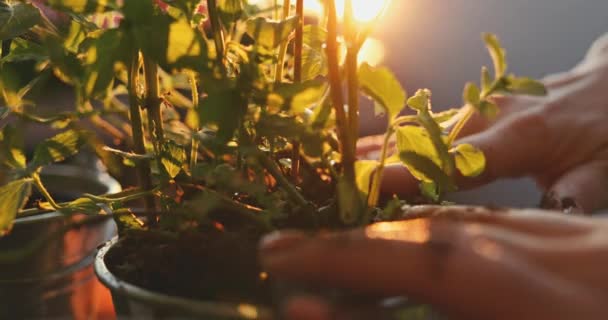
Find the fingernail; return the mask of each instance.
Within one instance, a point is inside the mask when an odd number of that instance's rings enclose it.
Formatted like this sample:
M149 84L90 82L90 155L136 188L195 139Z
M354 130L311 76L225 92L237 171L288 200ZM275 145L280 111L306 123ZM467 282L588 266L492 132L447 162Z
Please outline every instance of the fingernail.
M558 198L555 192L551 191L544 194L541 201L540 208L548 210L557 210L562 211L567 214L571 214L580 215L585 213L582 208L574 198L570 197L564 197Z
M564 213L568 214L579 215L583 215L584 213L581 207L574 198L569 197L565 197L560 200L561 208Z
M306 237L303 233L292 231L287 232L275 232L268 235L264 237L261 241L259 246L260 252L264 255L283 252L287 251L296 247L304 241Z

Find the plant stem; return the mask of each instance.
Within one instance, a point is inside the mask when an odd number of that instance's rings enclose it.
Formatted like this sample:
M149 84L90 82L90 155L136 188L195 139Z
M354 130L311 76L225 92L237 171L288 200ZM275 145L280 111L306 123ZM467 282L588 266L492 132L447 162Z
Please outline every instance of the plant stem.
M145 142L143 126L137 93L137 87L139 72L139 53L134 51L131 63L129 75L128 85L131 127L132 127L133 147L136 154L146 154ZM136 166L136 173L139 186L143 191L152 189L151 171L149 162L143 161ZM155 202L153 194L144 198L144 208L147 213L151 213L155 211ZM156 215L150 214L147 221L149 225L156 225Z
M310 206L310 203L304 197L297 189L297 188L288 181L274 161L268 157L262 152L258 152L257 158L260 163L277 182L279 185L297 205L304 207Z
M301 83L302 81L303 46L303 36L304 14L304 0L297 0L296 5L296 14L298 18L298 22L295 33L294 64L294 83ZM297 181L299 175L301 163L301 158L300 153L301 145L298 141L293 143L292 158L292 166L291 175L294 180Z
M327 1L328 13L328 20L327 29L328 33L326 47L328 63L328 74L330 85L330 93L332 101L336 114L336 121L338 137L340 144L340 151L343 155L343 161L344 171L352 171L354 177L354 164L355 158L351 147L350 136L348 128L348 123L344 106L344 99L342 89L342 84L340 66L338 57L337 28L337 21L336 10L334 1Z
M328 75L330 86L330 92L333 104L336 114L336 123L339 143L342 156L342 175L338 180L338 189L337 196L340 218L345 225L351 225L360 220L361 214L364 211L363 204L360 200L359 191L356 185L355 160L355 145L356 137L352 135L352 131L344 107L344 100L342 88L341 70L338 55L338 45L337 40L338 30L338 26L335 2L332 0L326 2L328 12L327 35L326 50L328 62Z
M278 84L282 83L285 60L285 56L286 56L289 39L280 44L279 50L278 61L277 66L275 70L275 83ZM283 7L283 11L282 20L286 20L290 13L290 0L284 0Z
M224 36L220 20L219 11L218 13L217 7L216 0L207 0L207 9L208 11L216 49L216 55L217 61L224 75L226 74L226 69L224 63Z
M468 104L464 107L464 114L455 125L453 129L451 131L448 137L448 146L451 146L455 140L459 135L466 124L471 118L474 114L475 113L475 109L472 105Z
M196 109L199 105L199 93L195 73L189 73L189 78L192 94L192 102ZM191 139L190 169L191 171L196 166L198 159L198 150L199 144L198 140L193 137ZM196 134L200 130L200 126L197 125L195 128L192 128Z
M346 67L348 94L348 115L351 138L353 136L352 143L349 147L353 149L353 153L355 153L356 147L356 142L359 135L359 93L358 66L358 47L356 46L357 36L357 28L355 23L352 2L352 0L346 0L344 9L345 25L345 37L347 46Z
M47 201L54 210L58 210L62 209L62 206L61 206L55 201L42 182L40 178L39 173L35 173L31 176L34 184L39 191Z
M448 137L448 145L451 146L457 138L468 122L474 114L477 109L473 106L468 103L465 107L465 113L456 124L450 133ZM481 93L480 98L481 102L489 97L497 90L501 83L501 79L497 79L492 85L492 86L485 91Z
M375 208L377 207L380 195L381 184L383 179L384 170L386 166L386 162L388 157L388 152L390 141L394 132L394 127L390 126L387 130L383 143L378 167L372 181L372 185L368 199L368 206L371 208Z
M158 80L158 64L151 58L144 56L143 60L146 92L145 103L145 107L148 111L148 115L151 126L150 127L151 132L156 142L157 149L164 139L164 133L162 116L161 103Z

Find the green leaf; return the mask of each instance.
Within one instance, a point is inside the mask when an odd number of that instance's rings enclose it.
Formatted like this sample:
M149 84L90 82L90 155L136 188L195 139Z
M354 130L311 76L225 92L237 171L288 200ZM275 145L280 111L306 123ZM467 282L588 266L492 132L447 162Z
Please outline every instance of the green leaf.
M407 98L406 92L405 91L393 73L387 68L375 68L364 62L359 68L358 72L359 76L360 85L363 91L382 106L387 113L390 121L396 118L403 108Z
M294 16L279 22L260 17L255 18L247 21L247 32L254 40L257 44L268 49L276 49L282 42L286 40L295 29L299 20L298 16Z
M117 9L117 4L115 0L47 0L48 4L54 8L59 10L82 14L99 13L111 10Z
M446 122L453 121L454 117L458 115L460 111L460 109L450 109L437 113L433 113L432 116L435 122L442 124Z
M437 185L433 182L421 182L419 186L422 195L428 199L432 200L435 204L436 203L440 201L440 194Z
M506 55L506 51L503 49L497 36L493 34L486 33L483 37L494 64L495 72L495 79L499 79L505 75L507 68Z
M200 119L201 125L207 125L217 130L217 137L219 142L226 142L233 138L234 134L247 110L247 101L243 98L238 90L234 89L224 89L216 92L208 93L208 96L201 100L199 110Z
M247 2L243 0L217 0L217 7L220 14L220 17L224 25L229 25L233 22L240 18L244 12L244 7Z
M481 93L478 87L474 83L470 82L466 84L463 94L463 100L465 104L469 104L475 107L479 105L480 101L480 95Z
M366 195L369 193L371 179L372 175L379 166L379 162L374 160L363 160L359 161L356 161L355 166L356 177L356 181L358 188L360 192Z
M13 169L24 169L26 166L26 158L21 147L21 141L19 141L21 138L16 128L8 124L2 131L0 142L0 160L2 164L7 166Z
M168 46L166 50L166 63L177 68L185 67L196 68L204 68L207 60L207 48L206 43L200 33L194 29L188 20L184 19L179 19L169 25L168 42Z
M482 100L478 108L478 110L482 116L483 116L487 119L488 119L492 120L496 118L500 111L499 107L494 103L490 101L486 100Z
M487 67L484 66L483 68L482 66L481 77L482 90L483 92L487 92L491 89L493 82L492 77L491 79L490 73Z
M181 171L183 165L187 159L186 151L183 147L178 145L172 141L166 141L162 147L161 156L161 161L171 179L175 178Z
M316 25L305 25L303 28L303 44L310 46L310 47L321 51L324 47L325 42L327 38L327 33L326 29Z
M511 93L518 94L537 96L547 96L548 92L545 86L540 82L536 80L530 78L522 77L516 77L511 75L505 80L507 81L506 90Z
M3 1L0 5L0 41L15 38L29 31L33 27L43 21L42 20L39 9L28 3L9 1L8 2Z
M453 159L449 153L448 147L441 127L433 117L431 109L431 93L429 89L418 90L415 96L414 96L408 100L408 105L413 109L418 111L417 121L423 126L431 143L428 145L434 148L441 164L447 175L453 175L454 166Z
M33 160L29 167L37 168L49 164L62 161L71 156L77 154L82 146L87 142L87 138L84 132L73 130L68 130L53 137L45 140L36 147Z
M436 184L438 189L438 193L441 194L445 192L451 192L456 190L456 188L451 177L446 174L434 161L426 157L411 151L400 152L400 157L403 163L416 178L423 182Z
M313 86L306 88L302 91L296 94L293 98L291 102L291 106L290 110L295 114L301 114L308 109L313 109L318 106L322 103L323 97L327 89L327 85L325 84L318 86Z
M408 152L417 154L428 159L440 168L441 164L441 161L436 150L433 145L428 133L424 128L415 126L405 126L397 129L396 133L397 141L397 150L401 153ZM428 178L421 172L417 172L413 167L411 173L419 180L428 181Z
M270 115L261 117L256 125L256 133L261 137L273 138L278 137L289 139L290 141L301 142L305 154L311 157L318 157L322 155L324 144L323 140L324 138L320 132L314 130L314 129L298 120L296 117L287 117L279 115Z
M407 100L407 105L411 108L416 111L429 111L430 109L430 100L431 94L430 90L426 89L422 89L417 91L415 95L411 97Z
M48 55L45 49L40 45L36 43L26 40L22 38L14 38L12 42L11 50L9 54L0 60L3 63L11 62L26 61L30 60L33 61L40 62L44 61L48 59Z
M69 214L80 213L89 215L93 215L98 214L101 208L97 204L95 201L89 198L79 198L73 201L72 201L65 206L61 208L61 212L65 214Z
M17 215L18 211L22 209L30 195L31 189L31 179L22 179L20 180L14 181L0 187L0 236L4 235L10 231L14 220Z
M314 79L320 76L326 76L328 73L328 68L327 61L324 50L315 49L305 44L303 45L302 60L302 81L310 80Z
M85 93L89 96L96 98L102 98L107 94L113 83L117 69L117 64L121 61L123 66L128 65L129 57L132 51L129 40L121 29L110 29L104 31L95 39L86 52L86 61L84 85L85 85Z
M469 144L461 144L452 149L451 151L455 156L456 166L463 176L468 177L476 177L483 173L485 169L486 165L486 160L485 156L482 151L473 146Z

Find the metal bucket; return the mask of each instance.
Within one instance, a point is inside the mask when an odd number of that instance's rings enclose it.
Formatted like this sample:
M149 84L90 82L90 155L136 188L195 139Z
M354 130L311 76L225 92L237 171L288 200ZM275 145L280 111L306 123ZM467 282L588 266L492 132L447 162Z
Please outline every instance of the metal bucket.
M104 243L116 235L116 225L109 219L100 224L73 229L57 237L52 237L34 254L15 263L0 263L0 319L79 319L90 318L95 311L95 289L97 285L92 265L99 245ZM50 192L65 201L76 199L83 193L103 194L119 192L121 188L118 182L105 173L85 168L59 165L46 168L42 173L42 179ZM55 212L17 219L10 234L0 239L0 251L5 252L26 246L36 240L59 231L69 222L63 215ZM70 219L79 219L77 215Z
M111 292L118 319L153 319L157 320L166 319L212 319L216 320L281 319L277 312L272 308L247 304L228 303L216 301L204 301L188 299L167 295L141 288L117 278L108 268L104 260L106 255L119 240L115 238L99 250L94 264L95 272L100 280ZM440 320L445 319L429 306L418 304L410 301L405 298L382 299L378 304L363 303L347 304L353 308L346 318L351 319L418 320ZM282 290L278 291L277 300L282 301L288 296L293 296Z

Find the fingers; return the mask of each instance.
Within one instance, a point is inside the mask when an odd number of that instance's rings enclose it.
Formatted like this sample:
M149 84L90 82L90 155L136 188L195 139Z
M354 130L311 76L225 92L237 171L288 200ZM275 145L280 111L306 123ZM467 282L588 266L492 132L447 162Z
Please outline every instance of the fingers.
M426 218L438 218L445 219L456 222L479 223L490 226L497 226L515 232L531 234L536 236L557 237L565 237L581 235L589 232L596 222L581 217L559 214L552 211L537 210L531 209L519 210L471 206L415 206L405 210L404 215L405 219Z
M565 174L554 183L551 187L547 197L543 203L544 207L549 208L568 211L574 213L590 213L608 207L608 161L596 161L575 168Z
M590 49L587 54L587 59L596 59L604 56L608 56L608 32L601 37L597 40L594 43Z
M518 177L538 171L543 166L543 162L547 160L545 157L546 151L552 145L550 133L543 114L536 109L532 108L509 116L483 132L462 139L459 143L469 143L481 149L486 157L486 169L480 177L473 179L463 179L462 184L465 188L477 186L499 178L508 177Z
M509 248L469 230L465 224L437 222L426 219L419 219L414 221L374 225L364 230L310 239L301 236L301 241L294 242L295 234L289 234L290 246L276 245L282 241L280 236L266 241L262 246L261 260L264 266L275 276L386 295L405 294L437 304L456 314L478 319L566 319L576 316L564 306L563 301L594 301L588 295L569 283L556 278L525 262Z

